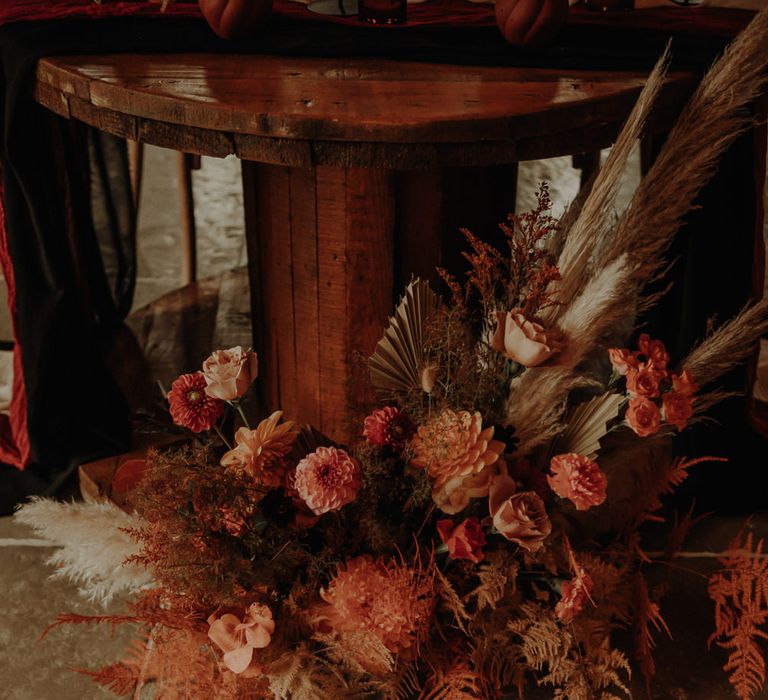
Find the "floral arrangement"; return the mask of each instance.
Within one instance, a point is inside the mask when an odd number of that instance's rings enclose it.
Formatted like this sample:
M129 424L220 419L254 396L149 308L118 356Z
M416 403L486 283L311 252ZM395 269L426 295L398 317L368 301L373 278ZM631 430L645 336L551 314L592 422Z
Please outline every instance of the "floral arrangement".
M521 697L534 685L549 687L553 698L579 700L628 697L632 662L651 686L655 634L667 632L661 608L663 587L648 583L655 561L672 562L694 522L691 513L674 523L663 555L645 552L643 525L664 519L664 498L683 482L692 468L717 456L674 457L673 439L725 396L716 380L748 355L768 328L768 301L755 304L708 336L685 357L671 358L662 341L632 330L636 314L656 300L644 295L645 281L663 268L667 244L722 151L750 118L742 109L765 85L768 11L763 11L702 82L626 212L610 217L620 173L664 79L665 59L656 67L597 180L559 221L553 218L546 184L539 189L537 208L502 223L507 246L501 251L464 231L468 243L466 280L440 270L444 288L437 293L424 280L412 280L369 362L371 380L381 401L360 418L358 442L344 446L276 410L252 422L241 404L259 369L255 353L242 347L214 352L197 372L178 377L167 396L172 418L194 436L185 446L157 451L119 476L131 485L126 511L111 530L99 564L78 575L83 550L65 546L58 559L95 599L106 599L119 589L131 592L126 614L105 616L62 615L55 623L139 624L143 634L125 659L87 674L119 695L137 696L152 681L160 698L420 698L424 700ZM749 537L736 542L708 584L715 609L713 641L729 651L727 670L739 698L753 698L765 681L765 663L758 642L768 634L768 560ZM18 517L50 535L66 518L53 525L48 502L26 505ZM117 567L123 577L118 587L111 581ZM620 630L631 645L616 643Z

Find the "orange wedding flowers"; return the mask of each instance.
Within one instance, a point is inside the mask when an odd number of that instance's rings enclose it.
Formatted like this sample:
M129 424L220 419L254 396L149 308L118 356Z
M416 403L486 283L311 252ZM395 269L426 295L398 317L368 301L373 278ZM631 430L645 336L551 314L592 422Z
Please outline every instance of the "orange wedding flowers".
M496 330L491 343L493 348L508 358L526 367L534 367L542 364L547 361L555 354L561 351L564 346L562 334L558 331L553 329L546 329L538 323L526 317L519 308L506 312L498 311Z
M457 412L447 409L420 427L412 441L414 456L411 462L413 466L426 469L429 476L434 479L433 499L444 512L454 513L466 506L471 494L486 495L492 472L483 473L486 468L496 463L506 447L504 443L493 439L494 427L483 428L481 414L464 411Z
M550 468L551 474L547 478L549 485L558 496L572 501L576 508L582 511L601 504L605 501L607 493L607 477L595 462L583 455L569 453L555 456L551 459Z
M222 402L206 394L206 380L201 372L180 375L173 383L167 397L169 403L171 416L175 424L187 428L193 432L198 433L212 429L218 418L222 415L225 406Z
M206 393L210 396L226 401L231 401L243 397L257 376L258 370L258 362L256 353L240 346L236 346L227 350L218 350L212 353L204 362L202 368L206 383Z
M482 549L487 543L484 531L478 519L471 516L458 525L448 519L438 520L436 526L440 538L446 546L450 559L461 560L468 560L478 564L484 557Z
M299 433L299 429L292 420L279 425L282 412L277 411L258 425L256 429L240 428L235 434L236 447L223 455L221 459L222 466L241 470L251 475L258 484L272 488L281 486L285 472L285 458L291 450L294 441Z
M275 623L270 609L266 606L253 603L245 609L243 617L228 611L219 617L214 613L208 619L209 628L208 637L223 653L223 664L234 673L249 676L257 675L260 671L258 664L254 663L254 650L268 647L275 630Z

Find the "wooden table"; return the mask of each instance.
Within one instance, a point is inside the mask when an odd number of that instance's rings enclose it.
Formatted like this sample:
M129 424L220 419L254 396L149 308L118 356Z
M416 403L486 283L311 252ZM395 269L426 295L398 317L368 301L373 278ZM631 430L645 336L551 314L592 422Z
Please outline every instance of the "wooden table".
M517 161L588 152L610 145L644 83L645 74L456 66L383 61L191 54L187 55L46 58L38 64L35 99L56 113L117 135L191 153L215 156L234 154L242 159L255 343L259 353L266 402L336 437L349 438L353 412L369 397L364 359L372 352L403 283L413 273L432 277L435 265L455 266L461 244L457 231L463 225L489 236L514 206ZM675 73L669 77L650 124L651 131L667 128L691 88L692 76Z

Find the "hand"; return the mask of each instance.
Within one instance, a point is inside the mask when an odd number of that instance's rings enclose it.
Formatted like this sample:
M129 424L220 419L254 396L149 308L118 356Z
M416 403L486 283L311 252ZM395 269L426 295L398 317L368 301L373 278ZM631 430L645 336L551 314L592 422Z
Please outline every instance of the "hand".
M272 5L272 0L199 0L199 5L202 13L213 30L221 37L226 39L246 36L260 29L265 23L271 13Z

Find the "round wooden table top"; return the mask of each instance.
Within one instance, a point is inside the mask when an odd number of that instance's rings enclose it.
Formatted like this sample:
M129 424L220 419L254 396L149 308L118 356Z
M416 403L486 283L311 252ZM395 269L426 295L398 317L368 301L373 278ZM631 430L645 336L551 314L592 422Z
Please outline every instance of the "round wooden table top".
M65 117L73 117L116 135L193 153L222 156L233 153L244 159L292 166L327 165L416 168L446 165L487 165L594 150L609 145L628 114L647 76L643 73L608 71L565 71L529 68L475 67L364 59L295 58L257 55L116 55L41 59L37 67L36 101ZM667 128L692 88L693 78L687 73L669 75L650 128Z

